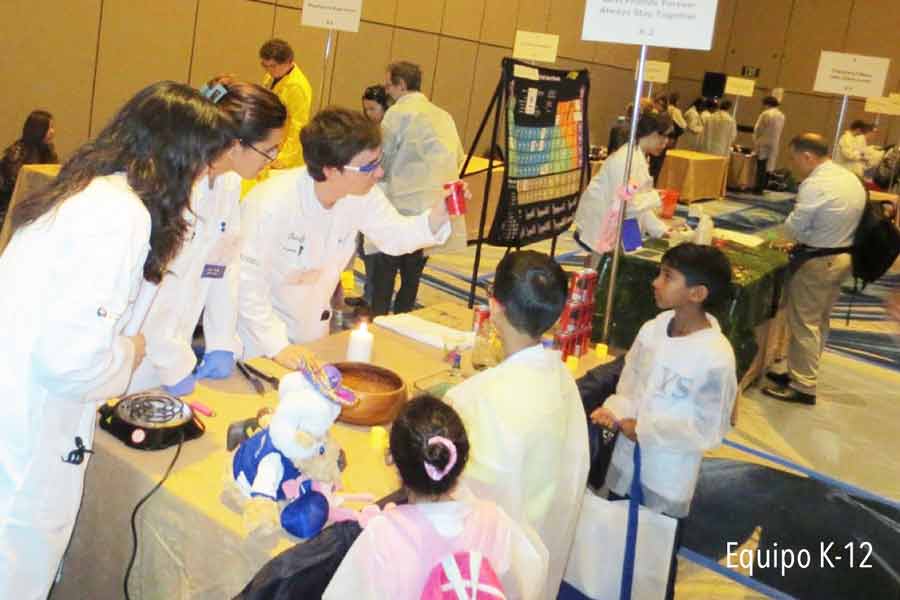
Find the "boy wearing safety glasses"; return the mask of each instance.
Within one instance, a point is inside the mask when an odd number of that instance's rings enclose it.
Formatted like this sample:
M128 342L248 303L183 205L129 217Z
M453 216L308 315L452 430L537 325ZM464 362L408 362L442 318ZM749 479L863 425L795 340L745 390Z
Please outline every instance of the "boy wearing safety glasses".
M315 115L299 134L307 166L287 171L256 186L245 198L242 208L242 241L238 331L244 346L244 359L264 355L293 370L305 351L300 345L328 335L330 315L330 301L342 271L355 251L359 231L381 251L395 256L445 242L450 232L449 218L442 197L428 212L412 217L400 216L376 183L383 177L381 129L359 112L340 108L328 108Z

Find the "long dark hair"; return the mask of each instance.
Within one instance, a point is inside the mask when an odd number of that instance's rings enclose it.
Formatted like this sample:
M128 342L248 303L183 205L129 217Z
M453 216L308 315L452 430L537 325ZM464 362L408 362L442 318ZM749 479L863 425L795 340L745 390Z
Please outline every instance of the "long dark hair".
M433 396L425 394L413 399L404 405L392 425L389 441L391 455L405 486L416 494L433 497L441 495L451 490L465 467L469 452L469 443L465 428L459 416L453 408ZM456 461L443 478L434 481L427 473L426 463L439 470L447 467L451 458L450 450L441 444L428 443L436 436L449 440L456 449Z
M42 110L34 110L27 117L23 125L21 140L24 148L24 159L21 164L43 164L54 163L58 160L52 144L48 144L45 139L53 118L50 112Z
M272 130L282 129L287 119L287 109L278 97L271 91L259 85L238 80L230 75L220 75L207 82L207 86L211 88L221 84L228 92L216 102L218 108L234 121L237 139L244 145L250 145L264 140Z
M164 80L146 87L129 100L97 137L80 147L62 167L58 176L49 186L25 198L15 206L10 217L12 232L30 224L57 207L68 198L86 188L95 177L124 172L129 184L150 213L152 225L149 253L143 268L145 279L155 283L160 281L168 262L180 249L187 226L184 216L194 182L203 167L212 162L235 138L233 122L190 86Z

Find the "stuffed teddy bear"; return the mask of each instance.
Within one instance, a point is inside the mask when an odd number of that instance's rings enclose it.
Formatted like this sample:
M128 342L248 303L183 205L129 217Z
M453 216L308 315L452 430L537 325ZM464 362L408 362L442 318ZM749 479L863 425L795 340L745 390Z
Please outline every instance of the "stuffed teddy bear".
M281 520L278 501L286 500L283 482L311 477L303 469L315 469L316 475L337 478L339 446L330 455L336 456L332 467L323 467L328 447L328 431L341 411L341 404L352 400L352 394L340 387L340 373L329 365L323 369L308 362L302 370L283 376L279 386L279 403L268 425L240 444L232 457L229 471L232 478L223 495L223 501L239 509L242 514L245 535L268 538L279 532ZM295 516L289 531L300 537L310 537L320 530L328 511L327 499L313 495L304 499L303 506L294 507L290 513ZM307 492L315 494L310 483L306 487Z

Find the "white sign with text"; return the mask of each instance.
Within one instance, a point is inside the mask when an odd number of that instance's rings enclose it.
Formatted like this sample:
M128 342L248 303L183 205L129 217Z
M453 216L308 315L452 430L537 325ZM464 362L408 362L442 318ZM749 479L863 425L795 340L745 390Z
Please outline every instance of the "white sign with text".
M513 53L513 58L523 60L530 60L542 62L553 63L556 61L559 41L559 35L516 30Z
M362 0L304 0L302 10L302 17L301 24L305 26L352 32L358 32L361 15Z
M878 97L882 96L891 59L827 51L822 51L813 90L817 92L864 97Z
M711 50L717 5L717 0L586 0L582 39L586 41L596 41L688 49Z
M724 93L737 96L752 97L754 93L755 85L755 80L737 77L727 76Z
M890 97L871 97L866 99L864 108L865 112L896 116L900 116L900 95L895 94Z
M644 82L661 83L667 83L669 80L670 62L647 60L645 63L644 78ZM636 80L639 67L639 60L635 66L635 80Z

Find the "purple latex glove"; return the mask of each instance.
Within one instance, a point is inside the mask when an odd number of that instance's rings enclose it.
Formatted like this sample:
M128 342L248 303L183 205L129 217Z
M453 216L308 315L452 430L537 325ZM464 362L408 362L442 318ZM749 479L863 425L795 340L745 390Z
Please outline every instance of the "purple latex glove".
M180 397L188 395L194 391L197 379L193 374L190 374L174 385L170 386L165 385L161 386L163 390L171 395Z
M234 370L235 366L234 354L229 351L223 351L217 350L205 354L196 371L196 379L223 379L229 377Z

